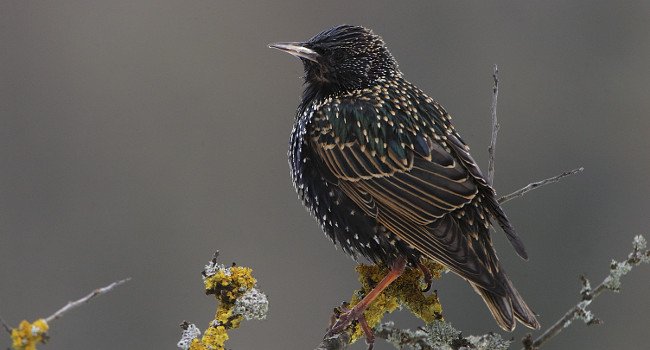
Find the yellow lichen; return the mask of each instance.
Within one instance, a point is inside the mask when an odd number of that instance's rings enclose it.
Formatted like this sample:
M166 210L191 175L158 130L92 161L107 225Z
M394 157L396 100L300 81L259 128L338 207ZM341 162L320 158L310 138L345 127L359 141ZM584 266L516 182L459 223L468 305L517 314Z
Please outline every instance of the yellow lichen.
M252 275L252 269L247 267L234 266L228 269L219 269L214 275L206 277L204 283L205 289L207 294L215 294L218 299L222 302L233 302L256 284L256 279Z
M11 330L12 347L17 350L35 350L37 344L43 343L47 340L47 336L46 332L48 331L49 327L47 323L44 319L39 319L31 323L25 320L20 323L18 327Z
M197 338L196 338L194 339L193 339L189 348L189 350L208 350L208 348L206 348L201 340Z
M215 327L211 327L207 329L202 338L202 342L207 345L209 349L220 349L218 350L224 349L224 344L229 338L226 327L222 326L217 326Z
M215 314L215 318L206 330L200 340L198 338L193 339L189 349L192 350L224 350L224 344L229 339L228 330L238 328L244 317L233 313L236 300L244 295L246 292L255 287L256 280L252 275L252 269L247 267L234 266L229 268L220 268L212 275L205 277L204 282L205 290L206 294L214 294L219 303Z
M408 308L413 314L427 323L432 322L437 319L442 319L442 308L435 291L427 296L422 290L422 274L419 268L407 267L402 275L387 287L367 309L364 314L367 323L372 328L379 324L385 314L391 313L401 306ZM354 292L350 303L351 307L359 303L364 296L373 289L375 285L385 277L388 272L387 268L374 265L368 265L361 264L356 267L362 288ZM427 259L423 264L431 273L434 279L438 279L445 267ZM360 325L355 324L352 331L351 342L356 341L364 335Z

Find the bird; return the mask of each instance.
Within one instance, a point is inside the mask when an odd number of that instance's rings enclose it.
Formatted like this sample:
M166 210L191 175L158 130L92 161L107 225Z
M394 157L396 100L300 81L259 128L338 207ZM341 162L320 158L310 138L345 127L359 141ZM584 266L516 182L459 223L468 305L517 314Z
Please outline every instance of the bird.
M496 322L503 330L512 331L518 322L532 329L541 328L536 316L515 288L498 260L489 231L493 224L498 224L518 255L526 261L528 256L523 243L498 202L495 191L469 152L469 148L454 127L449 113L437 102L405 78L384 40L370 29L352 25L339 25L323 31L306 41L274 43L268 46L299 58L304 67L304 89L291 132L288 155L292 181L299 198L329 238L355 259L363 257L375 264L390 267L386 277L358 304L344 314L330 330L331 334L339 333L353 322L361 320L364 311L376 296L402 273L407 265L422 267L423 258L440 263L468 282L484 301Z

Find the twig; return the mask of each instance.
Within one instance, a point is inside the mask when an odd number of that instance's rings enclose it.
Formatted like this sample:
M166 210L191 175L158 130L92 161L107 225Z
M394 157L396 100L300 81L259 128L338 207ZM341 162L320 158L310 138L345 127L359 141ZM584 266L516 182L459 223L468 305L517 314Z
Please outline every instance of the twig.
M0 318L0 322L5 330L10 334L11 334L11 328L1 316Z
M526 193L533 190L546 185L560 181L562 178L582 172L585 168L581 167L570 171L564 172L556 176L549 178L536 182L531 183L524 187L520 189L509 194L503 196L498 199L498 203L502 204L515 198L523 196Z
M495 170L495 153L497 137L500 126L497 119L498 84L499 82L498 73L498 67L495 63L493 70L493 78L494 82L493 89L493 94L491 107L492 125L492 129L491 140L490 145L488 149L489 156L488 169L488 184L493 185L494 176Z
M128 278L114 282L109 285L102 288L96 289L89 294L84 297L80 299L75 301L69 302L63 307L45 319L47 323L60 318L67 312L88 302L95 297L109 292L118 286L127 282L132 278Z
M612 261L609 274L596 288L592 289L589 280L583 276L581 278L582 284L581 297L581 301L574 306L540 336L533 340L530 334L522 340L524 346L521 350L532 350L539 349L544 343L553 338L576 319L581 319L588 325L599 324L603 322L595 317L587 308L591 303L595 299L603 292L607 290L618 292L620 288L620 278L627 273L634 267L644 262L650 264L650 250L647 250L647 244L645 238L639 235L634 238L634 248L625 261L621 262Z

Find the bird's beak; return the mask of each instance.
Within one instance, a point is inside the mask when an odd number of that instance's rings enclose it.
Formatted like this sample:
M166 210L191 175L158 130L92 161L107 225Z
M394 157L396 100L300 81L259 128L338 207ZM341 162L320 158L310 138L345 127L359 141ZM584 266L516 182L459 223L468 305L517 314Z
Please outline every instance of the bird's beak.
M279 43L269 44L269 48L277 49L290 54L294 56L299 58L303 58L317 63L320 56L317 52L304 46L306 43L296 42L286 42L284 43Z

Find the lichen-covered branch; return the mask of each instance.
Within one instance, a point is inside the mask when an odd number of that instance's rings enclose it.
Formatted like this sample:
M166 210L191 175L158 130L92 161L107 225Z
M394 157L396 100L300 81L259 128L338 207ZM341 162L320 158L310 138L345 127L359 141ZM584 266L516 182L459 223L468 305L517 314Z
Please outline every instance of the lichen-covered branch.
M587 309L593 301L602 293L607 290L619 293L621 284L620 278L630 272L632 268L642 263L650 263L650 250L647 249L647 241L642 235L636 235L633 241L633 249L626 260L620 262L613 260L610 265L610 270L608 275L599 285L592 289L590 281L582 275L581 279L582 285L580 301L568 311L564 315L542 334L533 340L530 334L523 339L523 350L531 350L538 349L549 340L553 338L577 319L584 321L587 325L600 324L603 322L595 317L593 313Z
M226 267L217 262L218 251L211 261L206 265L202 274L206 294L215 296L218 302L215 316L202 336L198 327L185 321L181 325L183 332L177 346L184 350L223 350L225 342L229 339L228 331L239 327L242 320L265 319L268 311L268 300L265 294L256 288L257 281L252 275L252 268L237 266Z
M437 320L422 327L415 330L395 328L392 322L385 323L376 328L376 333L377 337L384 339L398 349L429 350L454 350L458 349L475 350L507 350L512 341L503 339L500 335L492 333L479 336L473 336L463 337L461 332L452 327L452 325L441 320Z
M379 324L384 316L402 307L406 307L412 314L421 319L426 323L430 323L436 320L442 319L442 308L435 292L428 295L422 291L422 271L416 267L407 267L403 274L381 293L365 312L364 317L369 327L373 328ZM386 268L373 265L360 264L356 268L362 288L354 292L349 303L345 303L345 307L353 307L388 273ZM344 332L338 335L326 336L316 349L326 349L330 350L346 348L349 344L353 343L362 337L364 333L360 324L356 321ZM424 265L434 278L438 279L444 270L443 266L432 261L426 261Z
M405 350L409 349L416 350L504 350L508 349L512 341L503 339L499 334L491 333L479 336L469 336L465 337L450 324L442 320L436 320L415 330L405 329L400 329L394 326L394 322L388 322L378 325L374 330L376 337L383 339L397 349ZM347 348L349 344L349 337L346 332L341 335L324 340L315 350L342 350Z
M324 338L320 344L314 350L343 350L347 348L351 343L351 330L347 330L342 333Z
M130 277L122 280L114 282L107 286L96 289L82 298L75 301L71 301L48 317L39 319L31 323L25 320L21 321L18 327L11 329L4 321L2 322L6 329L11 333L12 343L12 347L16 350L35 350L37 345L45 343L49 338L47 332L49 329L49 323L62 317L65 313L86 303L97 296L108 293L117 287L129 281Z

